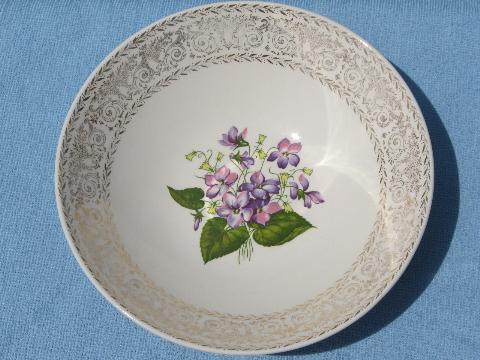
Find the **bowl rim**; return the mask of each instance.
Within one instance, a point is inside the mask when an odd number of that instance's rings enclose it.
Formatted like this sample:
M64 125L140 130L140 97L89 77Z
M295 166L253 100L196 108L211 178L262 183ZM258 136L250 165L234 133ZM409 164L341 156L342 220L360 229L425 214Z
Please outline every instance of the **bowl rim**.
M361 318L380 302L399 280L410 263L417 250L426 228L431 210L434 192L434 183L435 165L430 134L421 109L406 82L392 64L374 47L355 32L331 19L308 10L298 7L275 2L257 1L223 1L215 3L209 3L184 9L159 19L142 28L123 41L110 52L95 68L84 82L75 97L64 120L56 150L54 178L56 205L63 232L69 245L70 249L83 272L94 286L118 311L136 324L154 334L177 344L205 352L228 355L260 355L287 352L311 345L334 335L346 328ZM118 303L102 285L96 280L84 261L75 245L67 226L60 195L59 178L59 167L63 141L69 121L80 98L93 78L109 59L133 39L155 25L182 14L210 7L239 4L246 4L251 5L256 4L282 7L286 9L302 12L311 16L317 17L336 26L357 39L377 56L386 62L399 81L404 87L411 98L416 110L420 115L418 120L422 123L427 131L425 139L431 161L431 172L429 200L426 209L426 218L411 251L402 266L389 283L368 306L344 323L325 333L307 340L297 342L286 346L256 350L240 350L222 349L194 343L176 338L153 327L144 321L138 318L127 309Z

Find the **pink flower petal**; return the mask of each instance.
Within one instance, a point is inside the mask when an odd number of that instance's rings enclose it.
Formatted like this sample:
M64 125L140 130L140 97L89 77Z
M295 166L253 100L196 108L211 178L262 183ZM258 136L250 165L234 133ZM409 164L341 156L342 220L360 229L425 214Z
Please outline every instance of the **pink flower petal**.
M240 134L239 136L243 139L245 139L247 135L248 131L248 130L246 127Z
M228 132L228 139L231 143L235 143L237 139L238 129L234 126L230 128Z
M219 141L220 144L226 146L234 146L235 144L229 141L228 136L227 134L222 134L222 139L220 140Z
M230 172L230 173L225 179L225 184L230 185L234 183L237 179L238 178L238 174L234 172Z
M294 182L290 181L289 183L291 187L290 188L290 196L292 199L296 199L298 194L298 185Z
M309 182L307 178L303 175L305 174L301 174L299 177L299 181L302 186L303 190L307 190L309 186Z
M311 208L312 204L311 198L310 198L307 194L304 199L304 206L308 208Z
M262 211L269 214L273 214L277 212L282 210L281 206L276 202L272 202L263 207Z
M223 195L222 199L225 205L226 205L231 208L238 208L238 204L237 199L231 192L228 192Z
M232 209L228 208L230 207L223 206L218 208L217 207L216 213L221 217L226 217L232 213Z
M325 202L324 198L321 195L318 191L311 191L313 192L309 192L307 195L315 204L319 204Z
M246 206L248 204L249 200L249 196L247 191L242 191L244 192L240 192L237 196L237 202L239 207L242 208Z
M252 208L243 208L241 212L244 220L248 222L251 218L254 212Z
M229 186L225 184L221 184L223 185L220 185L220 189L218 194L219 196L223 196L229 189Z
M214 176L212 175L206 175L205 178L205 184L209 186L212 186L218 184L218 183Z
M260 213L254 215L253 218L255 222L262 225L266 225L266 223L270 220L270 216L268 213L264 212L260 212Z
M283 153L288 151L289 144L290 146L290 142L287 138L283 138L278 144L278 150Z
M216 197L220 190L220 186L218 185L214 185L208 189L206 193L207 197L211 199L215 197Z
M227 217L227 222L230 227L235 228L241 225L244 221L240 213L236 214L232 213Z
M252 174L250 178L251 182L258 186L259 185L263 183L265 179L261 171L257 171Z
M291 153L295 153L299 152L302 148L302 147L301 143L293 143L288 146L288 152Z
M225 178L229 175L230 171L230 169L224 165L215 172L214 176L216 180L221 181L225 180Z

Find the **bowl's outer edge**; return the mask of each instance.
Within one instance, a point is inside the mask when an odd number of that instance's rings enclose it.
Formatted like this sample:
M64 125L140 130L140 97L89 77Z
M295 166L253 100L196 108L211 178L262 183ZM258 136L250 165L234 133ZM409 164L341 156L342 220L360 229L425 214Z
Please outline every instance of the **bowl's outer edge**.
M413 100L417 111L421 116L420 120L427 130L427 140L432 170L431 183L427 213L429 217L432 203L434 188L434 161L431 141L427 126L420 108L410 89L396 69L379 51L358 35L344 26L330 19L310 11L288 5L278 3L258 1L234 1L230 2L221 2L203 5L186 9L160 19L138 31L120 44L102 60L86 80L77 94L65 118L58 143L56 152L54 181L55 185L55 193L57 208L63 231L76 260L85 274L95 287L117 310L143 328L172 342L198 350L221 354L240 355L252 355L271 354L289 351L304 347L325 339L341 331L362 317L374 307L391 289L404 273L415 253L424 234L428 219L423 224L421 231L413 249L402 267L388 285L369 306L346 322L329 332L318 337L283 347L258 350L228 350L199 345L175 338L152 327L148 324L133 315L113 298L92 275L75 247L73 240L68 230L62 210L58 180L59 170L59 162L64 136L71 116L81 95L95 75L108 60L117 52L139 34L159 23L183 13L212 6L224 4L249 4L253 3L278 6L293 10L300 11L324 19L357 38L380 58L388 63Z

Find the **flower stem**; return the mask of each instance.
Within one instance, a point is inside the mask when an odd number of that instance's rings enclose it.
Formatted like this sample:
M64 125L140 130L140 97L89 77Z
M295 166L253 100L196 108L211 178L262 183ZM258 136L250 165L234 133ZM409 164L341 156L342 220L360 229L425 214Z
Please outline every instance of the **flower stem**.
M234 159L232 159L232 163L238 168L240 172L243 172L244 168L243 170L239 165L239 163L238 165Z
M246 228L249 234L249 238L243 243L239 249L238 256L238 263L240 264L242 259L243 260L248 259L250 262L253 251L253 234L255 231L255 229L250 228L247 223L243 223Z
M304 170L302 169L296 169L292 171L290 175L292 178L294 174L298 172Z
M202 151L197 151L197 156L199 159L202 155L203 156L205 161L207 158L206 154Z
M243 169L238 165L237 164L234 159L231 159L233 164L237 167L240 172L240 174L235 182L237 183L237 186L234 191L235 195L237 194L239 185L240 184L239 180L240 180L242 175L244 171L244 169ZM233 184L232 185L233 187Z
M266 155L262 162L260 169L261 172L262 170L266 160L268 157L271 150L275 149L275 147L272 147L268 149L266 153Z
M240 183L240 185L244 183L245 183L246 179L246 178L248 174L249 173L247 169L245 169L243 175L243 179Z
M206 157L206 161L208 161L208 163L213 155L213 151L210 149L208 149L206 153L210 155L208 155L208 160Z
M249 155L253 157L261 145L262 144L257 143L255 148L254 149L253 153L249 153L251 154Z

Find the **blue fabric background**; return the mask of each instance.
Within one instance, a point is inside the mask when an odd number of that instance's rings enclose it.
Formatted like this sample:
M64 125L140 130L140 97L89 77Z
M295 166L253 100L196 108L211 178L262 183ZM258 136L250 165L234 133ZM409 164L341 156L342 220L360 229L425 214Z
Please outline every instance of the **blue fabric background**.
M0 2L0 359L212 359L221 357L174 345L140 328L116 311L90 284L71 254L59 223L54 197L53 175L56 145L65 116L79 88L98 63L117 45L137 30L166 15L203 3L199 1L35 1ZM428 124L434 146L436 191L430 221L419 250L406 273L386 298L361 320L332 338L304 349L280 355L260 357L266 359L478 359L480 348L480 234L478 224L480 218L479 113L480 107L480 6L478 1L327 1L315 2L292 0L287 3L320 13L350 28L375 46L400 70L420 104Z

